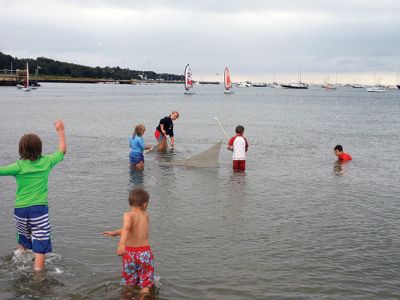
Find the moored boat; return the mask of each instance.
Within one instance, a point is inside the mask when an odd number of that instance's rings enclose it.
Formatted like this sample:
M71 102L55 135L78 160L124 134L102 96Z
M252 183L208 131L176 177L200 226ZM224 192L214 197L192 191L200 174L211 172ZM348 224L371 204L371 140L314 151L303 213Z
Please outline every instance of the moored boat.
M381 86L375 86L373 87L367 88L367 92L376 92L380 93L385 92L387 91L385 87Z
M285 88L296 89L308 89L308 84L300 82L296 83L284 84L281 84L281 87Z
M301 70L299 67L298 76L298 82L293 82L289 84L281 84L281 87L285 88L296 89L308 89L308 84L302 82L301 79Z
M365 87L359 84L354 84L350 86L353 88L363 88Z
M330 84L323 84L321 87L327 90L336 90L336 87L334 85Z

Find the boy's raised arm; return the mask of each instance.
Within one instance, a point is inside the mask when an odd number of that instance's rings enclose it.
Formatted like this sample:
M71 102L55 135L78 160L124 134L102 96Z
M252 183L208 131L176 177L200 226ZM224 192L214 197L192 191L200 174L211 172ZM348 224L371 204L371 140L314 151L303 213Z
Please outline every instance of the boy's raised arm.
M65 131L64 124L62 120L56 120L54 124L56 130L59 137L59 150L65 154L66 152L66 148Z
M123 225L121 231L121 235L119 243L117 250L117 255L123 256L122 255L124 254L125 250L125 246L128 235L132 227L132 220L130 214L126 213L125 212L123 219Z

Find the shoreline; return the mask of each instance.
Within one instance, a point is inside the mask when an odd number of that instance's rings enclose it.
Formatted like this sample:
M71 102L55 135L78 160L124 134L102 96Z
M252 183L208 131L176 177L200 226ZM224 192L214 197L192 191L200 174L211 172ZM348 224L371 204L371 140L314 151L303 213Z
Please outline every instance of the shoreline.
M38 76L31 78L30 82L35 83L49 82L54 83L78 83L101 84L129 84L133 85L140 84L158 84L162 83L173 84L184 84L184 81L164 80L139 80L135 79L125 80L105 79L93 78L68 77L48 76ZM17 86L17 77L13 75L0 75L0 86ZM220 84L219 82L209 81L200 81L199 84Z

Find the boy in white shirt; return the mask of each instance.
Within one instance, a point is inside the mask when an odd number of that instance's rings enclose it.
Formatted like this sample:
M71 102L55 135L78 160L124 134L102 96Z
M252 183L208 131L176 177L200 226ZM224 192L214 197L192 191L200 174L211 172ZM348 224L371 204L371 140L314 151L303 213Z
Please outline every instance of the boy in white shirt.
M238 126L237 126L235 130L237 135L233 137L229 140L227 148L228 150L233 151L233 170L241 172L245 171L245 154L248 150L249 145L248 144L247 140L243 135L244 131L244 127L240 125Z

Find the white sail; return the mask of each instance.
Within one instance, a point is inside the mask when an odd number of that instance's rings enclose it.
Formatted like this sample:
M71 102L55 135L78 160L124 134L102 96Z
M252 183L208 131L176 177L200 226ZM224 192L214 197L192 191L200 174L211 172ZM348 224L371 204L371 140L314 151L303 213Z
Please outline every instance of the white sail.
M188 91L192 90L193 86L193 83L191 70L189 64L187 64L185 68L185 90Z

